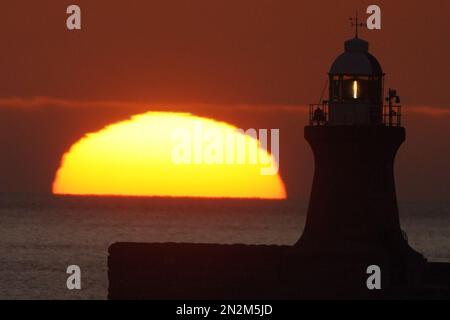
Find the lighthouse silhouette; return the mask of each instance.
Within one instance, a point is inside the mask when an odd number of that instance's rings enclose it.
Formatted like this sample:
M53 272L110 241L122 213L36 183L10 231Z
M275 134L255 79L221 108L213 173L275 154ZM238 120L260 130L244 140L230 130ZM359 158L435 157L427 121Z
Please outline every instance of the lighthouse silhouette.
M450 297L449 264L428 263L424 257L409 246L406 235L401 229L394 181L394 158L405 138L405 130L402 126L400 100L395 90L389 89L384 98L384 73L378 60L369 53L369 44L358 37L356 22L355 37L345 42L345 51L333 62L328 75L329 98L309 107L309 123L304 129L304 134L313 151L315 162L314 175L305 227L300 239L293 245L270 245L171 243L114 243L109 248L108 265L109 299L258 299L367 298ZM368 286L372 276L378 276L377 286Z
M338 264L374 264L380 267L383 275L383 283L389 285L409 285L420 284L426 260L408 245L405 233L401 230L397 203L394 175L394 159L399 148L405 140L405 128L401 126L401 113L400 100L395 90L390 89L384 99L384 74L381 65L375 57L369 53L369 43L358 37L358 26L356 22L355 37L345 42L345 51L337 57L331 66L328 76L329 98L317 104L310 105L309 124L304 130L304 134L313 151L315 162L315 169L305 228L301 238L296 245L298 249L311 255L327 257L328 261L333 261L333 256Z

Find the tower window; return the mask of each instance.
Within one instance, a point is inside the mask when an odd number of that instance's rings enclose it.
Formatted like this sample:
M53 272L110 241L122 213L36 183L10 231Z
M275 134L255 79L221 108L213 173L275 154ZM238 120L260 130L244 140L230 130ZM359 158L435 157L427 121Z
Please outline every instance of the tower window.
M340 81L338 80L333 80L332 87L332 100L334 101L338 101L340 98Z
M353 99L358 99L359 97L359 86L358 81L354 80L356 81L353 81L353 88L352 86L353 94Z
M329 102L352 103L356 102L373 103L378 103L382 102L382 84L383 78L376 76L352 75L331 75L330 78Z

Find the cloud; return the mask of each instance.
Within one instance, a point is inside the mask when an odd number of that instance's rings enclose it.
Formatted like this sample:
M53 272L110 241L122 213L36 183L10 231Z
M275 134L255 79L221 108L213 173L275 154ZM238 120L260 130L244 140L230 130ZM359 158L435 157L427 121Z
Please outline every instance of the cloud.
M411 112L417 114L421 114L431 116L449 116L450 114L450 109L448 108L435 107L425 106L412 106L404 109L404 112Z
M98 100L89 101L79 100L72 100L50 97L36 96L38 97L26 98L13 97L9 98L0 98L0 108L43 108L52 106L56 107L77 108L118 108L145 109L160 110L185 111L189 109L197 110L231 108L235 110L247 111L261 113L271 113L276 112L298 114L306 114L308 110L308 105L286 105L232 104L216 104L198 103L176 104L145 103L145 102ZM403 107L403 112L408 113L421 114L431 116L443 116L450 115L450 108L412 105Z
M101 108L137 110L168 111L210 111L214 110L218 112L231 109L237 111L260 113L269 113L278 112L282 113L303 114L307 114L307 109L306 105L262 105L256 104L252 105L248 104L214 104L198 103L176 104L168 104L150 103L127 101L102 101L98 100L94 101L72 100L38 96L31 98L20 98L16 97L8 98L0 98L0 108L38 109L51 107L70 108L82 108L86 109Z
M147 105L142 103L115 101L93 101L71 100L62 99L50 97L42 97L38 97L28 98L19 98L15 97L11 98L0 98L0 107L33 108L39 108L51 106L67 107L72 108L82 108L101 107L118 108L126 106L127 107L141 107Z

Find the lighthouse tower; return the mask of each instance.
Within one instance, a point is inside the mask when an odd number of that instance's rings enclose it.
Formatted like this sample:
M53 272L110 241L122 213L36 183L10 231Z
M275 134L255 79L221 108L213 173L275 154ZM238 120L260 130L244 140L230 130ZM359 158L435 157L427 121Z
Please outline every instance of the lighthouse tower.
M369 53L369 43L358 37L356 24L356 33L354 38L345 42L345 50L332 64L328 75L329 87L329 99L318 104L310 106L310 114L309 125L305 127L304 134L313 151L315 162L315 170L306 223L303 235L296 245L299 251L316 257L317 261L321 259L342 267L353 266L366 276L366 267L373 265L379 266L383 275L383 286L419 284L425 259L408 245L405 233L401 230L397 202L394 177L394 159L399 148L405 139L405 128L401 126L401 115L400 100L395 90L389 89L385 100L384 95L384 75L381 65L375 57Z

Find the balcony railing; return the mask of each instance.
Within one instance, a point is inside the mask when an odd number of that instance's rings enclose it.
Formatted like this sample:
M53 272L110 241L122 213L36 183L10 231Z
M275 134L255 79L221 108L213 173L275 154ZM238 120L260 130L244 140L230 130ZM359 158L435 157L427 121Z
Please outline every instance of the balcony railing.
M312 126L324 126L328 125L328 104L329 103L325 102L321 104L310 104L309 107L309 124Z
M390 105L385 105L383 108L383 123L385 126L394 127L400 127L401 125L401 120L402 116L401 109L402 109L400 105L394 105L396 106Z
M329 125L329 106L327 101L325 101L321 104L309 104L309 122L310 126L325 126ZM383 105L382 123L384 126L393 127L401 127L402 112L401 114L402 109L400 105L385 105L384 107Z

